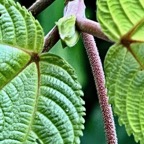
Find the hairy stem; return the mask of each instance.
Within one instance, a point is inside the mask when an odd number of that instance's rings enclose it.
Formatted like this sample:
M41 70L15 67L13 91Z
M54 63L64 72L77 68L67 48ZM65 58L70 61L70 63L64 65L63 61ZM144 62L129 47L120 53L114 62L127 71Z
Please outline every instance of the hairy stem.
M85 33L82 33L83 41L88 55L89 59L93 74L97 90L99 99L99 101L101 108L103 116L104 123L106 135L107 141L108 144L117 144L117 140L115 128L113 116L111 107L108 103L107 91L105 87L105 79L103 70L101 61L99 55L98 50L96 46L96 44L94 40L93 36Z
M36 2L27 10L31 11L32 14L35 15L39 14L41 12L55 1L56 0L36 0Z

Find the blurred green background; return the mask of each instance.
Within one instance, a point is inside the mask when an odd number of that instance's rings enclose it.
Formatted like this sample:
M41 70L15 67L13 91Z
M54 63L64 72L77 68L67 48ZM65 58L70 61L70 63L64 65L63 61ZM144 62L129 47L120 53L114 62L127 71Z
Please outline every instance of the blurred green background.
M54 46L50 52L54 53L62 57L68 61L74 68L78 76L79 81L81 84L83 88L84 93L84 97L83 97L86 103L85 105L86 109L85 124L84 136L81 139L81 144L106 144L105 136L104 132L103 123L100 107L98 101L97 93L95 89L95 86L88 59L82 42L81 40L72 48L67 48L63 49L60 41ZM44 30L45 34L47 34L51 28L55 25L55 22L59 20L58 19L62 17L63 13L63 7L64 9L63 1L59 0L56 0L52 5L36 17L38 19ZM121 144L135 144L133 137L134 136L129 137L126 133L124 126L119 126L117 117L115 117L116 131L117 131L118 139L118 143ZM96 0L85 0L86 8L86 14L87 18L94 20L96 20ZM102 62L104 61L104 58L108 49L111 45L111 44L102 40L95 38L99 51ZM27 8L36 0L16 0L18 1L23 5L27 7Z

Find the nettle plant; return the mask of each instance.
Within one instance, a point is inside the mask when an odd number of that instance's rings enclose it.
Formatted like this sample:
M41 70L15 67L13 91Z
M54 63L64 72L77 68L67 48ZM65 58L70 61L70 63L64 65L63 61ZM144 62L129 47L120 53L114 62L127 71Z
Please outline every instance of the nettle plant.
M37 14L50 5L55 0L37 0L28 10L13 0L0 0L0 144L80 144L80 137L84 128L84 117L85 113L84 102L82 98L83 93L73 68L63 59L55 55L48 52L61 37L63 45L70 47L74 46L81 35L91 64L95 81L104 122L106 135L108 144L116 144L117 140L111 107L112 104L114 112L119 118L119 123L125 126L128 135L133 134L136 142L144 143L144 69L144 0L97 0L97 15L100 25L96 22L89 20L85 17L85 6L83 0L65 1L64 17L59 20L51 31L44 37L43 30L38 21L32 16ZM106 84L101 62L94 39L92 35L111 42L115 43L109 50L105 58L104 67L106 78Z

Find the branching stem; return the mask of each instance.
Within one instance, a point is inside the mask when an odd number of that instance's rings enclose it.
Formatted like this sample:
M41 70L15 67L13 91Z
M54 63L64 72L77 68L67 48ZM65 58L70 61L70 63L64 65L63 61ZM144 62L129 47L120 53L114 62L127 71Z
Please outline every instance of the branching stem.
M66 6L64 11L64 15L67 16L73 14L77 16L76 23L76 25L79 31L87 33L104 40L110 42L112 41L108 39L102 31L100 27L99 23L93 21L85 18L81 17L84 13L84 9L83 9L85 6L82 0L74 0L72 1L68 1L66 2ZM43 52L49 51L57 42L59 40L59 36L58 31L55 25L50 32L45 36L45 41L44 48ZM37 0L28 10L32 12L33 15L37 15L38 14L46 8L56 0Z
M77 17L76 24L77 28L80 32L84 32L92 35L96 37L104 40L109 42L113 42L107 38L102 31L100 27L99 23L93 21L85 18ZM49 51L58 41L60 37L59 36L57 26L54 26L52 29L45 37L44 49L43 52Z

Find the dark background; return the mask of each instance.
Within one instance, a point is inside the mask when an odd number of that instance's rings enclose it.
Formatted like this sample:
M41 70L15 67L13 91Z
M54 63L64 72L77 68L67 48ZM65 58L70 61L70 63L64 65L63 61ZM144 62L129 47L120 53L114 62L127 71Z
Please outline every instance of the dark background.
M81 139L81 144L106 144L105 136L104 131L102 117L99 104L98 102L97 93L95 89L95 86L88 59L84 48L81 39L76 46L72 48L69 48L63 49L61 45L61 42L58 42L50 52L54 53L66 59L74 68L78 76L79 81L81 84L83 88L84 94L84 99L86 103L85 105L86 109L86 113L85 120L86 120L85 125L84 135ZM44 31L46 35L53 26L58 19L62 17L63 13L63 1L57 0L52 4L52 5L36 17L38 19L44 30ZM133 137L133 136L129 137L126 133L124 126L120 127L118 123L117 117L115 117L116 128L118 137L118 143L121 144L135 144ZM85 0L86 8L86 14L87 18L91 19L96 21L96 0ZM99 51L102 62L103 63L106 53L111 44L102 40L95 38ZM28 8L35 0L18 0L20 3Z

